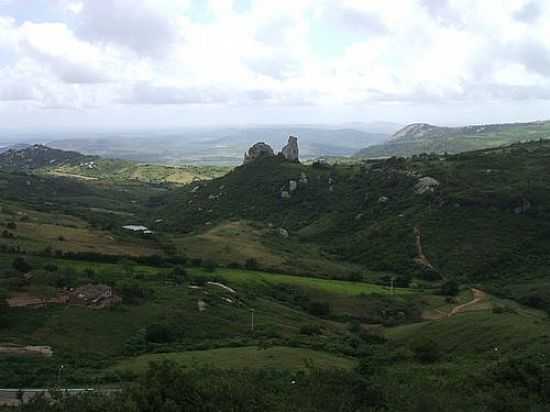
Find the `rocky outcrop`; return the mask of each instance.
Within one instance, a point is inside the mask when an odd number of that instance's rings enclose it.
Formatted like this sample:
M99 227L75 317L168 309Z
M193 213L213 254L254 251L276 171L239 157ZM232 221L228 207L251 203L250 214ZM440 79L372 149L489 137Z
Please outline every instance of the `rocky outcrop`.
M275 156L273 149L267 144L263 142L260 142L253 145L244 156L244 162L245 164L263 157L271 157Z
M298 146L297 137L291 136L289 136L288 143L286 146L284 146L281 152L282 156L287 160L290 161L298 162L299 160L299 150Z
M439 181L431 177L427 176L419 179L415 186L415 192L418 194L430 193L434 192L436 188L440 185Z

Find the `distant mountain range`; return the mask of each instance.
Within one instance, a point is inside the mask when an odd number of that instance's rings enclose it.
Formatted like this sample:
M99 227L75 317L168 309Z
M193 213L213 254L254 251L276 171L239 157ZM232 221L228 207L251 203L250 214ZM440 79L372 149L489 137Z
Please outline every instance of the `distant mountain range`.
M539 121L535 122L502 124L480 125L461 127L440 127L423 123L411 124L394 133L392 137L385 142L367 147L359 151L355 156L363 158L370 158L396 156L408 156L423 153L456 153L473 150L488 148L520 142L550 138L550 121Z
M0 153L0 171L59 176L85 180L104 180L122 182L136 181L146 183L186 184L196 180L208 179L221 176L227 172L230 168L218 167L196 167L192 166L182 167L144 164L126 160L104 159L98 156L84 155L78 152L61 150L42 145L16 145Z
M138 133L134 135L130 134L84 138L74 138L56 139L47 143L48 146L66 150L72 150L92 155L137 161L173 165L194 164L239 165L242 161L244 152L254 143L264 141L278 150L285 144L289 135L297 136L299 140L301 159L306 160L326 156L350 156L365 147L384 142L390 137L391 133L370 132L365 130L366 124L361 124L362 128L334 128L318 126L287 126L201 129L183 131ZM396 125L386 124L377 124L376 130L396 130Z

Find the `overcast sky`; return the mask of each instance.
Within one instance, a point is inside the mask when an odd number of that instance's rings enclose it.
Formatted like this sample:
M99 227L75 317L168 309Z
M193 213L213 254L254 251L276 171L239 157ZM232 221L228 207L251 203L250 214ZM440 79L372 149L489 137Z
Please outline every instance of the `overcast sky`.
M335 123L355 121L429 122L442 125L550 119L550 0L139 0L0 0L0 127L21 128L94 127L161 127L263 123Z

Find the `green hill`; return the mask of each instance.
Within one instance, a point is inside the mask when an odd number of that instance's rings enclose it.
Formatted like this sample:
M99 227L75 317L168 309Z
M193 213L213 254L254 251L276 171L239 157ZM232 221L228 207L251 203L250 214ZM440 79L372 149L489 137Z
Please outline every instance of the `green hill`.
M289 232L288 244L298 241L321 247L321 252L372 270L394 272L429 278L453 278L477 282L489 282L493 279L506 279L512 283L521 283L527 275L543 277L550 260L550 244L547 240L550 232L550 189L544 177L549 172L550 142L543 141L442 157L422 156L412 159L389 159L344 166L304 165L286 162L277 158L261 159L237 168L224 177L178 189L154 200L158 205L158 215L165 219L162 228L167 231L200 233L227 221L250 220L276 233L280 227ZM426 188L423 194L421 186L434 180L435 184ZM419 252L417 236L423 248Z
M202 167L196 166L185 166L179 167L138 163L126 160L104 159L97 156L89 156L76 152L56 149L41 145L35 145L26 147L12 149L0 154L0 171L31 173L66 177L83 180L99 180L125 184L134 181L155 184L185 184L197 180L208 179L221 176L229 171L229 167L206 166Z
M487 148L540 139L546 139L550 137L550 121L540 122L482 125L462 127L439 127L427 124L411 124L395 133L390 140L382 144L370 146L358 152L355 156L361 158L371 158L397 156L410 156L422 153L456 153Z

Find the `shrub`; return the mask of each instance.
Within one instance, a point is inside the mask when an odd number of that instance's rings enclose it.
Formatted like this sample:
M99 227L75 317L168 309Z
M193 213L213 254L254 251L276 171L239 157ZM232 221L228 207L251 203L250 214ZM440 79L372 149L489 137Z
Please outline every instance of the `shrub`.
M424 363L431 363L435 362L440 359L441 355L440 349L438 344L433 340L428 338L423 340L419 341L413 345L413 351L417 360Z
M346 280L354 282L358 282L363 280L363 277L361 273L357 272L352 272L347 276Z
M169 327L165 325L159 324L153 324L146 328L145 337L147 342L158 343L168 343L174 341L174 335Z
M16 230L17 228L17 226L15 222L9 222L6 224L6 228L12 230Z
M122 298L124 303L131 304L140 304L142 303L151 297L153 293L152 289L142 287L136 283L122 283L118 288L120 294Z
M247 259L244 266L245 266L245 269L250 270L256 270L259 268L259 264L257 260L254 258L250 258L248 259Z
M442 295L451 296L456 296L459 292L459 287L458 283L453 280L452 280L445 282L441 287L441 293Z
M300 329L299 333L303 335L313 336L314 335L320 335L321 333L321 329L320 325L308 324L300 327Z
M33 269L32 268L32 267L24 258L20 257L17 257L13 260L12 265L13 269L14 269L19 272L24 273L28 272Z
M45 265L44 263L43 269L49 272L56 272L58 270L58 266L53 263L46 263Z
M214 273L217 268L217 264L212 260L209 259L202 262L202 266L206 271L212 273L213 271Z
M312 302L309 304L308 311L309 313L315 316L321 316L321 317L329 315L331 311L329 303L325 302Z

